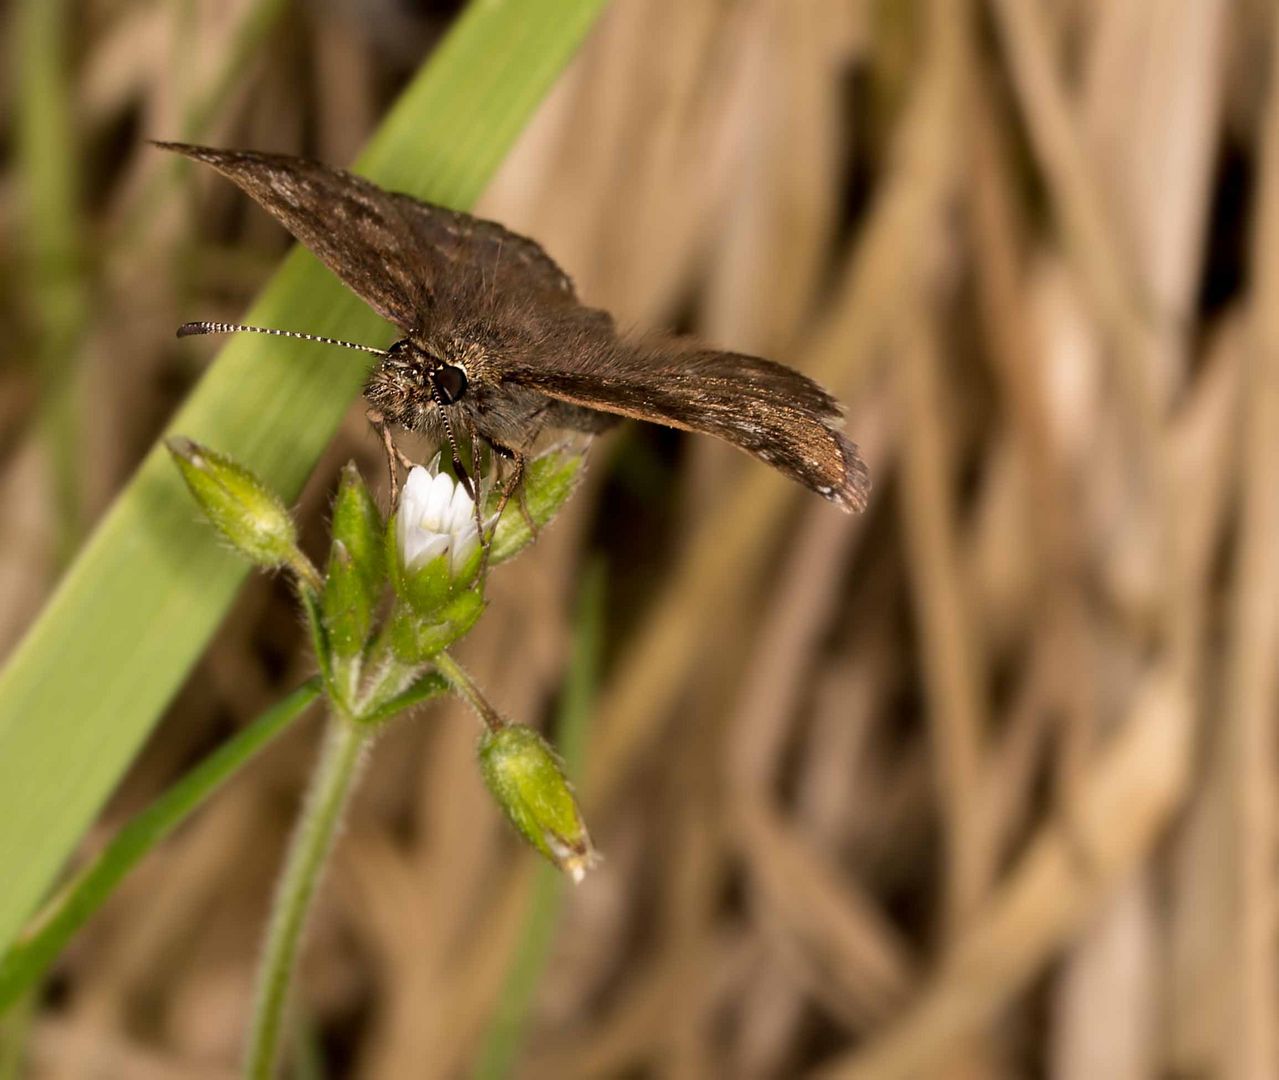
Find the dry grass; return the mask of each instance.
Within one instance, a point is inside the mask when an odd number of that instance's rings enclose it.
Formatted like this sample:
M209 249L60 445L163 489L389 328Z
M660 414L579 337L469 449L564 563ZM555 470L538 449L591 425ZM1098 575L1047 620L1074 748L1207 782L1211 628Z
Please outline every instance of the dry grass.
M720 447L635 429L596 446L590 485L533 552L496 576L492 607L463 654L504 711L533 722L551 713L563 677L577 580L599 552L609 567L605 679L593 714L583 797L606 863L567 899L519 1058L518 1076L1102 1077L1279 1077L1275 738L1279 611L1279 23L1262 0L911 0L618 0L484 197L481 211L543 240L593 301L635 326L679 324L719 343L782 357L837 389L877 481L870 512L853 521ZM473 767L474 722L451 706L398 725L378 747L336 858L304 963L305 1015L333 1075L457 1077L476 1059L521 936L535 868L490 806ZM177 5L89 3L72 74L94 307L78 351L83 515L99 514L194 373L171 331L184 318L235 316L285 244L277 228L223 186L147 187L159 165L137 136L170 133L183 106L218 84L246 2L191 4L193 56L173 50ZM254 949L316 731L311 724L285 741L137 873L67 954L30 1031L31 1076L230 1076L247 1015ZM294 10L254 49L216 109L210 140L350 158L425 42L393 24L395 5L348 2ZM306 674L300 632L282 588L254 581L100 825L103 835L203 750ZM49 589L63 519L40 427L28 422L38 373L6 362L0 396L0 643L10 647ZM376 475L379 449L356 408L301 503L315 545L339 465L353 456ZM16 248L0 250L0 337L28 351L31 305ZM0 171L0 230L11 237L23 220L13 182Z

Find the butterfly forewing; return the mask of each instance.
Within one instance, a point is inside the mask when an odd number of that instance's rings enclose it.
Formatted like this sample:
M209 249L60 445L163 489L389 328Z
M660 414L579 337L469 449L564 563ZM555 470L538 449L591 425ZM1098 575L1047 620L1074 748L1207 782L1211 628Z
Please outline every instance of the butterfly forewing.
M429 315L440 287L447 287L451 294L479 294L484 290L518 291L542 302L575 302L571 281L537 243L490 222L382 189L360 177L305 158L251 151L227 151L175 143L155 145L211 165L252 197L377 312L407 333L420 326Z

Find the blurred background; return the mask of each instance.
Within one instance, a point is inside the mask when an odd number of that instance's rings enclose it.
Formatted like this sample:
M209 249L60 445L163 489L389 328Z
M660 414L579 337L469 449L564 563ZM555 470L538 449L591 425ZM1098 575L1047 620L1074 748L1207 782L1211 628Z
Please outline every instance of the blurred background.
M491 610L459 652L503 711L553 730L569 683L586 705L579 787L604 863L577 889L561 890L498 816L474 768L475 723L462 707L433 706L386 733L367 768L310 933L300 983L296 1075L380 1077L1241 1077L1279 1076L1275 737L1279 591L1279 22L1268 0L614 0L477 207L545 244L590 301L634 327L668 326L800 367L838 392L876 482L868 513L853 519L712 441L632 426L596 442L586 487L530 553L494 574ZM172 340L182 320L238 317L290 245L285 232L224 181L169 171L145 142L196 121L203 141L350 161L461 6L423 0L88 0L71 6L69 139L40 162L14 145L17 103L58 70L5 81L0 111L0 650L7 653L213 352ZM320 727L314 716L290 733L137 871L67 951L27 1023L25 1076L235 1076L261 927ZM283 584L256 575L93 832L90 851L195 761L310 673L302 627ZM310 550L323 552L326 508L344 461L382 477L379 444L356 404L300 501ZM65 184L65 215L29 214L24 192L33 174Z

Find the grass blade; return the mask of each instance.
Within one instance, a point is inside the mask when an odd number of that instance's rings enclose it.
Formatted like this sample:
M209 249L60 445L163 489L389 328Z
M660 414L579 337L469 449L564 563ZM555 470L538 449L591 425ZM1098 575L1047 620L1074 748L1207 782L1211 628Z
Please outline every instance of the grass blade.
M16 131L17 160L24 208L21 240L36 328L35 361L41 384L40 422L52 469L59 528L57 565L66 565L82 534L80 478L78 473L80 396L78 349L88 313L76 178L79 174L66 65L75 15L68 0L25 0L16 10L13 63L20 74Z
M130 869L305 711L320 696L321 681L314 677L227 741L156 800L127 823L96 858L62 887L44 907L27 931L0 959L0 1015L31 988L58 956L72 935L98 910Z

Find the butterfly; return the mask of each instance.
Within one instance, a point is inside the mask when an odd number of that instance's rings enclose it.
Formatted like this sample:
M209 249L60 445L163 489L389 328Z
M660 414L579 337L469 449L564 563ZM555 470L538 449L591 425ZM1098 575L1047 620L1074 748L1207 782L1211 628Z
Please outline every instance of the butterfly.
M544 430L599 432L623 417L720 437L848 511L864 510L870 488L868 471L854 444L839 429L841 406L825 389L799 372L766 358L709 349L674 335L620 335L609 313L580 303L571 280L537 243L493 222L385 190L354 174L296 156L162 142L155 145L211 166L260 204L375 311L397 327L402 336L385 350L302 333L213 322L187 323L178 335L249 330L361 348L380 357L363 390L391 464L393 500L396 487L396 463L407 465L389 430L394 425L448 444L459 479L475 494L458 449L469 438L476 468L480 443L514 464L498 513L520 480L528 452Z

